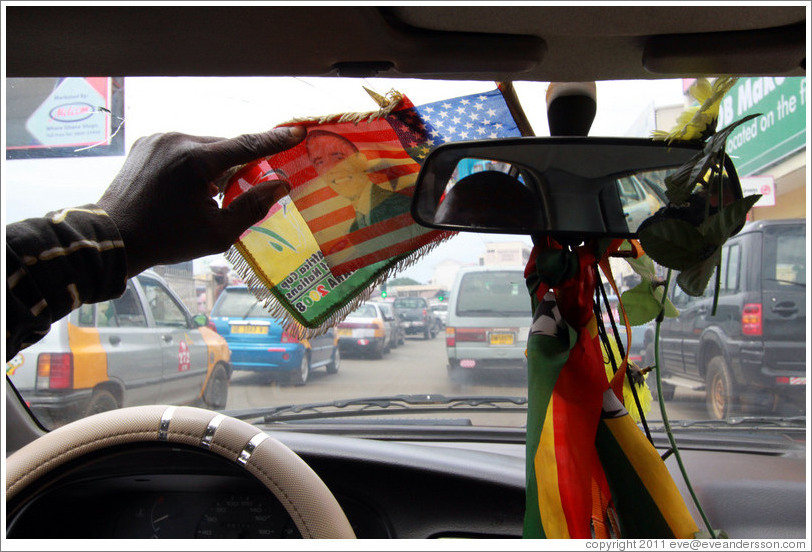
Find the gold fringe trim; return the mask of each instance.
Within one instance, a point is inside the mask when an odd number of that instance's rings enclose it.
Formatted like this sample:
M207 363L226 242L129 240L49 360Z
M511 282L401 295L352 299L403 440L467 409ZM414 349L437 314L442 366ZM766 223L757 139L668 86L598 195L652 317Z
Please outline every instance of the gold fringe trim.
M381 97L376 94L379 97L372 96L379 105L382 101L386 104L376 111L360 112L352 112L315 117L295 118L284 123L279 126L291 125L299 123L314 123L319 124L353 122L357 124L364 121L370 122L387 116L399 106L403 100L403 94L393 89L386 94L383 100L377 99Z

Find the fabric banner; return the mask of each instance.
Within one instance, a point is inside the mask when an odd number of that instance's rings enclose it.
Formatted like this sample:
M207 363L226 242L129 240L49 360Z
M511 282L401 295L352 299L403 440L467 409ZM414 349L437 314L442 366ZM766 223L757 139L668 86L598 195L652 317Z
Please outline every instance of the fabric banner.
M546 244L536 245L526 268L525 275L533 306L534 318L528 341L528 410L526 452L527 485L524 536L528 538L656 537L665 538L692 538L698 529L663 461L624 407L622 390L613 388L607 375L593 305L597 275L598 258L608 254L596 252L594 245L567 250L550 240ZM617 362L621 366L613 380L625 377L625 363Z
M420 166L431 149L446 142L478 138L516 137L521 134L499 89L487 92L416 106L399 93L390 93L389 106L373 113L353 113L289 122L309 128L305 140L290 150L249 163L230 178L224 193L224 206L252 186L267 180L283 179L291 184L290 197L274 206L265 218L245 232L226 256L270 312L288 323L295 321L292 333L305 337L322 332L345 317L360 302L368 298L372 288L417 259L453 233L430 230L415 223L410 214L411 200Z

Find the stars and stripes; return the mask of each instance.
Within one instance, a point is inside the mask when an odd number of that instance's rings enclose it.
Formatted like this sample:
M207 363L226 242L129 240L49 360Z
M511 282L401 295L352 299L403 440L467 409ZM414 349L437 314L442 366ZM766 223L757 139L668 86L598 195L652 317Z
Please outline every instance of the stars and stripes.
M515 137L522 136L500 91L496 89L492 91L425 104L396 112L387 118L409 154L418 161L424 159L432 148L448 142Z

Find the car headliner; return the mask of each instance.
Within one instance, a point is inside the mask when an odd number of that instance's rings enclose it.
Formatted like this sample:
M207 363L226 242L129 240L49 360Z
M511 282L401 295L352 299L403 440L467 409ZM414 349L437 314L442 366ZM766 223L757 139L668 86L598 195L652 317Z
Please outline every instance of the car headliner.
M390 7L260 6L60 6L14 5L6 7L7 77L114 75L133 76L325 76L332 75L462 79L473 80L582 81L594 80L671 78L726 74L801 76L805 74L807 5L644 6L632 4L624 6L394 6Z

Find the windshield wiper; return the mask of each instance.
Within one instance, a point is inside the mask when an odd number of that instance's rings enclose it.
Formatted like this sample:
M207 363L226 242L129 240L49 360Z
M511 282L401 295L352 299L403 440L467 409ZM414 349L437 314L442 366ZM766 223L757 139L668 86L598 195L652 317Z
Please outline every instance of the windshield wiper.
M414 394L340 400L300 405L289 405L244 411L231 411L228 415L243 420L255 420L262 417L263 423L324 418L425 413L489 411L510 412L526 412L527 397L501 396L475 396L449 397L439 394Z
M242 317L243 319L247 319L247 318L251 312L259 305L258 301L251 305Z
M806 428L806 418L804 414L800 416L781 417L761 416L755 416L733 417L721 420L692 420L672 421L671 425L673 429L694 427L698 426L713 427L740 427L750 429L754 427L783 428Z
M805 282L800 282L792 280L773 278L765 278L765 280L777 282L782 283L790 284L802 287L805 287Z

